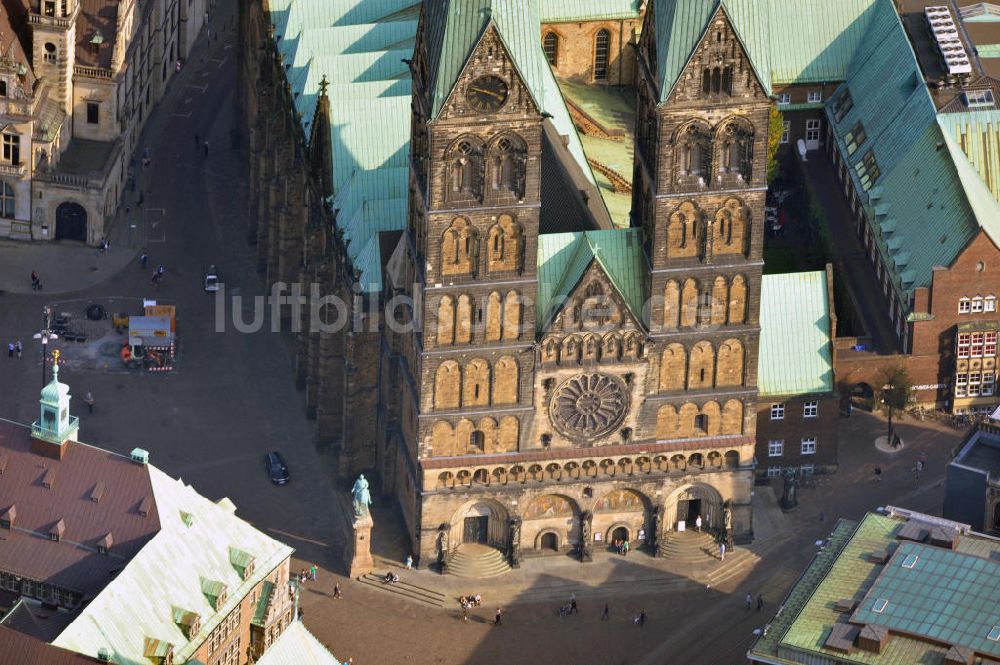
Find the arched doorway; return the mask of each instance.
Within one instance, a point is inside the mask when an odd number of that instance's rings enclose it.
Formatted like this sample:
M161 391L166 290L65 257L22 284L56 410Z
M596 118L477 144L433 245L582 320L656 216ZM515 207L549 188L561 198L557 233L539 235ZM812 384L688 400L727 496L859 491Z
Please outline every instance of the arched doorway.
M558 551L558 537L556 533L550 531L544 533L540 536L538 549L545 551Z
M542 551L556 549L560 541L566 546L573 546L579 543L579 518L580 512L576 501L566 496L554 494L538 496L525 506L521 513L522 522L522 542L526 547L533 543L536 550ZM550 547L542 540L549 536L556 539L556 546Z
M66 239L87 242L87 212L80 204L73 202L64 202L57 207L56 214L56 239Z
M704 529L715 529L721 527L723 523L723 503L722 498L718 491L712 486L698 483L680 488L667 499L666 504L665 527L670 530L680 530L680 522L684 522L685 530L693 529L697 518L701 516Z
M616 541L629 541L629 531L627 527L623 526L619 526L612 529L609 534L609 543L613 543Z
M593 509L593 532L603 534L609 547L616 540L629 540L631 550L636 551L650 539L651 517L651 504L645 495L633 489L620 488L611 490L595 501Z
M508 539L508 514L505 508L498 502L492 500L484 499L468 503L454 514L450 524L450 547L456 547L462 544L479 544L502 548L506 546Z

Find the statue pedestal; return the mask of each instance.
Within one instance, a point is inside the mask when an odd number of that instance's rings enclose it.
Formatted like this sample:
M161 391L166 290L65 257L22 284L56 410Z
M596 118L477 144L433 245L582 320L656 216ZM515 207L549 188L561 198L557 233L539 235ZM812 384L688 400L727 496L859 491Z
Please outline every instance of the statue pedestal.
M365 574L371 573L374 569L374 563L370 550L373 522L369 513L359 517L354 517L352 526L354 535L352 546L345 551L346 564L348 569L348 576L353 579Z

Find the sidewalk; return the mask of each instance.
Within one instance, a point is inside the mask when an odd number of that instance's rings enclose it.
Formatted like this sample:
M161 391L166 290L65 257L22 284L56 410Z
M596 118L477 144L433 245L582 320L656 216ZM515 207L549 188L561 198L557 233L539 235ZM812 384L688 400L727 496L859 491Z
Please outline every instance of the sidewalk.
M0 265L3 269L0 273L0 293L32 293L30 277L33 270L38 273L45 294L59 294L87 289L108 279L136 259L134 250L117 247L113 241L111 249L106 255L95 248L87 247L81 243L53 241L35 242L0 240Z

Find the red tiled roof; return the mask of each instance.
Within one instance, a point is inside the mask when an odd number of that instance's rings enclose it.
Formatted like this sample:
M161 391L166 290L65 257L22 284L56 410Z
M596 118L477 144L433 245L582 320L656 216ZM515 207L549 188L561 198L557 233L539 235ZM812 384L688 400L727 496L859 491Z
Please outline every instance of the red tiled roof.
M30 52L31 44L30 32L27 27L27 0L0 0L3 8L0 12L0 48L5 55L9 52L15 62L25 65L27 70L25 75L19 77L22 86L27 94L31 94L35 83L35 78L27 52Z
M30 449L30 428L0 421L0 455L7 457L7 464L0 478L0 514L16 504L16 516L11 530L0 529L0 570L51 583L92 596L101 590L112 578L160 529L147 467L133 462L129 458L76 442L70 442L62 461L33 454ZM114 541L109 554L98 554L96 545L112 532ZM99 501L92 501L93 488L102 482L105 490ZM43 486L41 478L54 473L57 480L48 488ZM146 500L150 508L147 518L140 515L138 508ZM50 533L58 531L62 525L58 541L50 540Z
M508 453L485 456L465 456L422 459L421 464L424 469L497 465L504 464L553 461L577 458L602 458L623 455L643 456L657 453L689 450L693 452L710 448L737 447L755 443L755 438L740 436L691 439L658 443L633 444L587 448L577 448Z
M116 32L118 12L120 0L80 0L80 12L76 27L76 63L82 66L111 68L113 50L117 36ZM103 40L96 53L91 40L99 31ZM136 12L144 11L141 6L137 5Z
M52 646L40 640L0 625L0 665L32 665L36 664L53 665L90 665L102 661L70 651Z

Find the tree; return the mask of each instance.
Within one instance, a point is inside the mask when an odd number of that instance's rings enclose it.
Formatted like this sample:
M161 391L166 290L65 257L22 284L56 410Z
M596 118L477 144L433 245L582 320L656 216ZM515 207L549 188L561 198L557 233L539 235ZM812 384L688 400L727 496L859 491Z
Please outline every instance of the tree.
M770 111L768 134L767 168L767 181L769 186L777 175L779 166L777 158L777 153L781 143L781 138L784 132L784 125L783 114L778 110L777 106L772 104Z
M878 401L882 409L886 411L888 416L887 437L887 444L891 446L893 441L893 412L905 409L909 402L912 390L912 381L905 367L901 365L885 366L880 373L881 386L878 396Z

